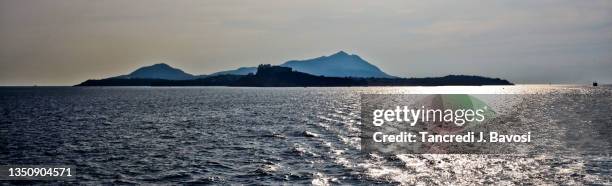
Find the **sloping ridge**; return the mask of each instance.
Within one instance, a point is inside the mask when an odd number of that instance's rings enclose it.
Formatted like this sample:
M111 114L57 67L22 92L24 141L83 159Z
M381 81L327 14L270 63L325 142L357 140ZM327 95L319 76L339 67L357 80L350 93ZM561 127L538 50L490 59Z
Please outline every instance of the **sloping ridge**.
M208 76L226 75L247 75L251 73L254 74L257 72L257 67L240 67L240 68L233 70L229 70L217 72L211 74Z

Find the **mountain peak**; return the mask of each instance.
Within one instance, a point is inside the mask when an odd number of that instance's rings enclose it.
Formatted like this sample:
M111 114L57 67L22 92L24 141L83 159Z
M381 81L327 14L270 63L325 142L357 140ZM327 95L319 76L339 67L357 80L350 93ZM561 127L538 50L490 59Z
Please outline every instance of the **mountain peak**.
M330 56L331 57L345 56L349 56L349 54L341 50L341 51L338 52Z
M158 63L156 64L155 64L148 66L141 67L130 74L132 74L144 71L181 71L182 73L182 70L172 67L169 65L165 63Z
M149 67L153 67L168 68L172 68L171 66L165 63L159 63L152 65Z

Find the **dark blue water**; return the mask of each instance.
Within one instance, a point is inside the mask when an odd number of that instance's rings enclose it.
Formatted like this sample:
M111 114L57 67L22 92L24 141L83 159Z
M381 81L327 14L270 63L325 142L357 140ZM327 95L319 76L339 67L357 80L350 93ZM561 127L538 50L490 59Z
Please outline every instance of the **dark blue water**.
M0 88L0 107L1 145L0 164L13 165L75 165L77 179L67 183L98 184L136 183L141 184L197 184L201 183L222 184L373 184L377 183L400 184L522 184L610 184L612 164L610 156L580 156L564 157L543 155L535 157L508 155L399 155L394 158L361 155L359 148L359 99L361 93L389 93L444 92L465 90L465 87L447 88L443 87L423 88L231 88L224 87L180 88L119 87L101 88L57 87ZM589 94L593 92L611 92L609 88L593 89L589 87L555 87L517 86L513 87L474 87L469 89L491 93L526 92L579 92ZM610 98L603 97L598 104L582 103L575 108L587 106L602 110L600 120L590 121L606 125L610 124ZM559 97L537 106L558 106ZM540 122L556 122L535 117L522 119Z

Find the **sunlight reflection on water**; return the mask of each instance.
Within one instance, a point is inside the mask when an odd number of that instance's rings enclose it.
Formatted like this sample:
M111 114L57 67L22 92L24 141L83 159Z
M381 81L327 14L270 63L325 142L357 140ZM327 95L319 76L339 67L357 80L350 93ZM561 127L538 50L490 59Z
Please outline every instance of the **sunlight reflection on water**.
M611 126L610 108L612 104L611 87L520 85L516 86L448 87L362 87L340 88L255 88L207 87L164 88L134 87L75 88L71 87L49 88L2 88L0 92L0 123L8 129L2 130L3 141L12 141L0 155L0 164L74 164L82 171L78 178L83 184L120 184L124 183L149 184L207 184L366 184L388 183L404 184L611 184L612 162L610 156L557 156L544 154L533 157L517 155L399 155L393 157L361 154L359 136L360 94L529 94L544 95L514 108L517 112L532 113L517 121L534 123L562 123L591 125L600 124ZM585 100L579 102L570 97L550 96L559 93L601 96L594 101ZM593 114L580 113L585 109L597 109ZM554 113L560 109L571 111L575 114ZM598 130L603 134L612 134L609 130ZM563 127L549 130L567 131Z

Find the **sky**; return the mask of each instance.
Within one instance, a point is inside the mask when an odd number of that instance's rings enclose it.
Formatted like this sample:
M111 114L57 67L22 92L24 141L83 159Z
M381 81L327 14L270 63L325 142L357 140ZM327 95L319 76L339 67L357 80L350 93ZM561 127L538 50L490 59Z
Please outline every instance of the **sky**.
M407 77L428 77L452 74L465 74L504 78L516 83L572 83L583 84L593 82L612 83L612 0L462 0L400 1L322 0L294 1L168 0L0 0L0 85L73 85L88 79L97 79L129 73L139 67L163 62L192 74L205 74L259 64L280 64L288 60L312 58L332 54L341 50L358 55L392 75Z

